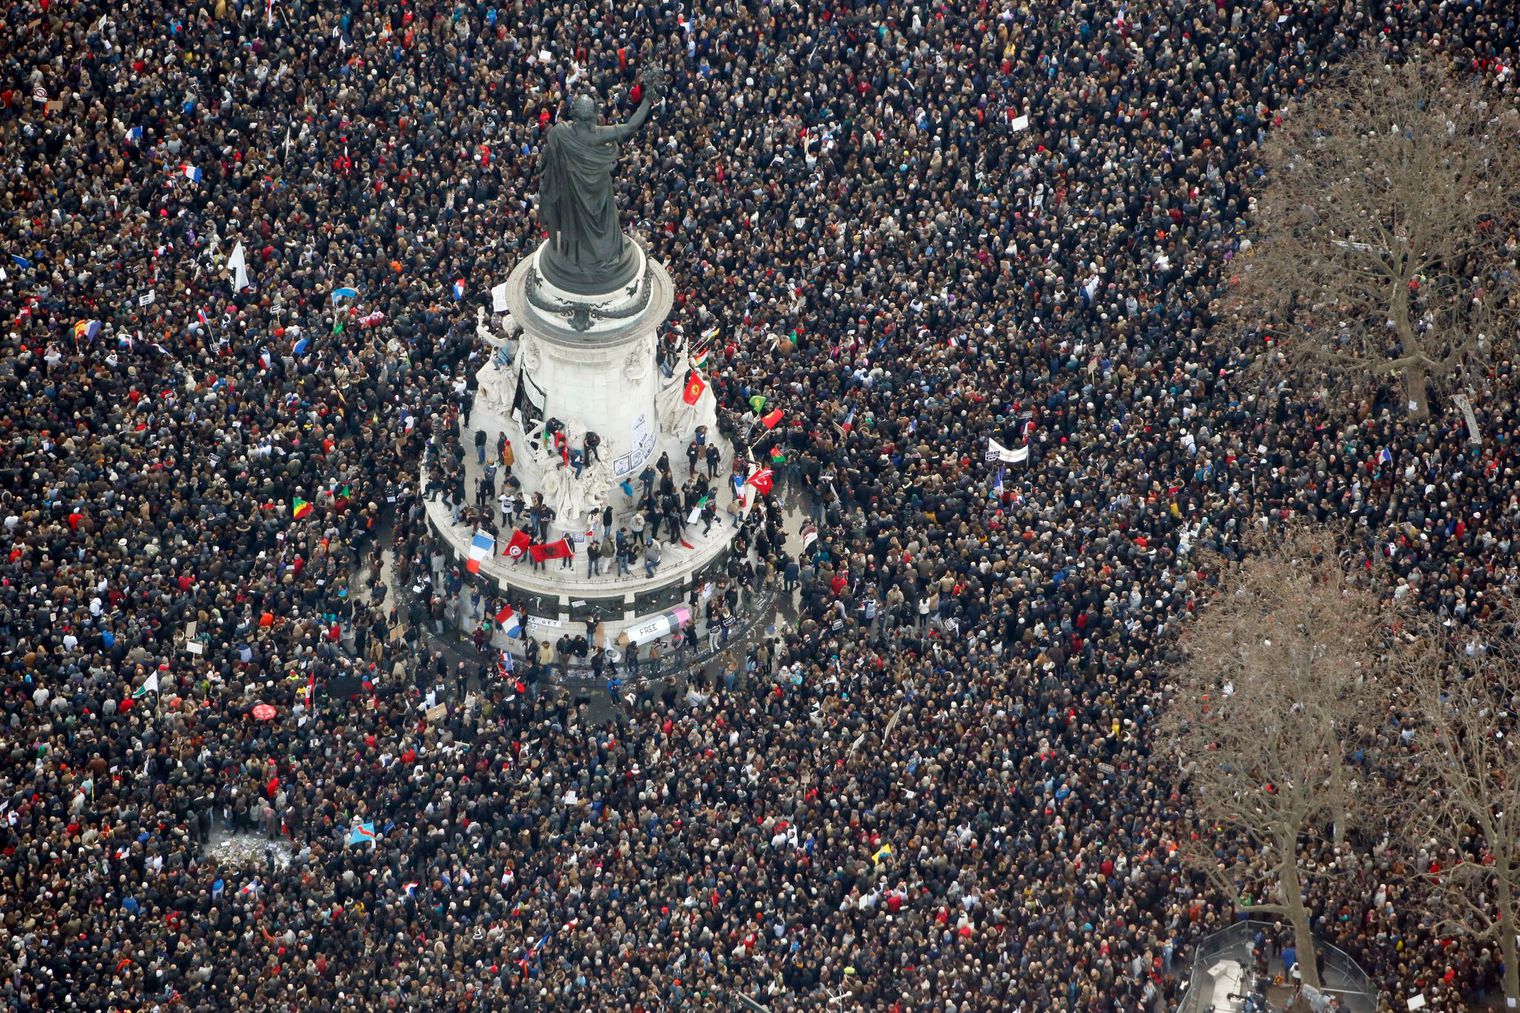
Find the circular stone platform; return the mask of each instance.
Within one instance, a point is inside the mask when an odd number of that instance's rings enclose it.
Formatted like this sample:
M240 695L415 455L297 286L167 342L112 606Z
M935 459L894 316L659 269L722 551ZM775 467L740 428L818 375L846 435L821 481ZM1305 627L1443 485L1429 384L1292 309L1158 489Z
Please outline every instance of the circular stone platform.
M682 398L688 366L684 361L667 377L656 363L659 329L672 306L674 286L664 267L627 239L639 267L632 281L605 293L580 294L556 287L539 270L543 246L519 262L504 285L509 320L521 329L515 354L496 354L478 371L479 395L458 437L465 446L467 494L472 496L481 476L473 435L484 430L490 452L502 433L512 442L514 468L525 502L539 492L558 514L546 542L571 537L577 552L570 560L550 560L541 567L503 555L512 527L501 524L494 557L481 563L479 574L525 609L529 637L583 631L585 620L595 618L609 645L625 630L654 628L649 621L680 609L723 573L738 520L727 511L733 499L732 450L717 431L715 401L709 388L690 406ZM705 536L701 520L687 524L682 541L661 540L662 560L654 575L647 577L641 551L626 575L618 576L614 560L604 560L599 575L589 574L585 534L589 528L603 538L602 506L613 507L613 533L631 518L637 501L621 488L626 480L638 493L638 473L667 453L678 486L688 475L687 447L700 424L723 455L711 483L719 517ZM543 423L559 420L569 448L579 447L589 431L601 439L598 457L576 478L544 434ZM426 503L429 524L454 556L468 561L471 533L440 500ZM706 475L706 461L698 461L697 470Z

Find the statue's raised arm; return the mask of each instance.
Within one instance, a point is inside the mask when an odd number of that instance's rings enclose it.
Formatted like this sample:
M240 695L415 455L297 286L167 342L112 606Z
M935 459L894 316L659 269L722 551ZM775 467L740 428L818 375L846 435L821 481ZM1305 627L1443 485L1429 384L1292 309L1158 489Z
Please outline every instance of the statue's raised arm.
M612 188L612 172L617 160L617 144L631 136L646 120L653 104L664 96L664 76L656 67L644 75L644 95L636 112L622 125L599 125L595 102L585 94L574 99L569 120L554 125L549 132L541 162L540 218L551 239L541 263L547 281L577 293L602 293L626 282L633 271L633 254L620 228Z

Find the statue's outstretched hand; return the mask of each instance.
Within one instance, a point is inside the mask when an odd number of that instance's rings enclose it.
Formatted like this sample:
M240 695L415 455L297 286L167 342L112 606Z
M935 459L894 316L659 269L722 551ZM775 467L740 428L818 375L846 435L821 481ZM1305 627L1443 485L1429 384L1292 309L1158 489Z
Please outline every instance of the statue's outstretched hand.
M656 66L644 72L642 76L644 85L653 103L663 100L666 95L668 80L665 72L662 67Z

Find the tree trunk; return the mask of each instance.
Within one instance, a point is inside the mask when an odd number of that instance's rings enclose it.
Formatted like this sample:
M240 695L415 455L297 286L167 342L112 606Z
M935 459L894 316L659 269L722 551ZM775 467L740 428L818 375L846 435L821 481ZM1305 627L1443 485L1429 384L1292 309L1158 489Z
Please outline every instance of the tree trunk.
M1428 395L1429 375L1427 367L1420 364L1405 367L1401 375L1410 418L1417 421L1423 421L1429 418L1429 399Z
M1502 985L1508 1010L1520 1006L1520 962L1517 958L1517 943L1513 920L1516 910L1513 893L1508 877L1510 873L1507 868L1501 868L1497 885L1501 923L1499 927L1498 940L1503 967Z
M1317 948L1310 924L1309 914L1304 904L1296 860L1296 850L1292 848L1281 849L1282 856L1279 868L1279 887L1280 901L1287 909L1289 919L1294 931L1294 941L1302 982L1317 988L1321 986L1317 969ZM1285 978L1289 968L1284 968Z

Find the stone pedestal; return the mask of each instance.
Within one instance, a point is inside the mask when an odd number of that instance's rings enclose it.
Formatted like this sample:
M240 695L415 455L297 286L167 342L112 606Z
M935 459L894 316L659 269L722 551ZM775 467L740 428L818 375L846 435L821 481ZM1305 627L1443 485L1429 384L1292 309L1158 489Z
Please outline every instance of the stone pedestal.
M478 373L479 391L472 416L462 431L471 484L478 476L472 434L485 429L491 451L504 433L514 446L514 470L527 500L536 492L557 512L550 540L568 536L578 549L569 569L556 560L540 571L501 555L511 531L503 526L495 558L482 564L481 575L527 602L540 630L574 628L585 615L596 615L610 636L685 601L690 589L721 568L737 526L725 509L732 498L730 449L717 433L715 404L710 389L691 407L683 399L686 362L667 377L656 366L657 334L673 304L674 286L666 269L625 236L629 254L638 264L631 281L604 293L580 294L554 286L539 268L545 246L518 263L506 282L508 312L518 343L514 354L504 345ZM599 575L589 575L585 543L590 529L600 538L603 507L614 509L613 530L626 523L637 501L621 488L626 479L638 494L637 475L667 452L678 486L687 474L686 448L698 425L708 425L708 442L717 442L724 457L715 483L722 523L703 536L700 523L688 526L685 544L665 543L661 566L651 577L637 561L631 575L618 577L610 560ZM436 501L428 505L429 522L460 559L468 558L469 529L453 524L448 510ZM545 427L558 423L567 450L584 450L588 432L600 439L594 455L584 452L578 476Z

